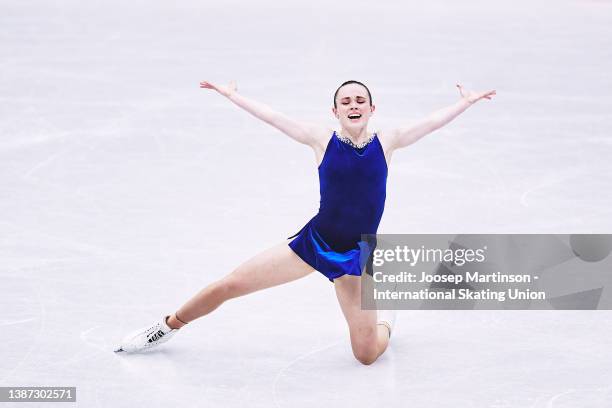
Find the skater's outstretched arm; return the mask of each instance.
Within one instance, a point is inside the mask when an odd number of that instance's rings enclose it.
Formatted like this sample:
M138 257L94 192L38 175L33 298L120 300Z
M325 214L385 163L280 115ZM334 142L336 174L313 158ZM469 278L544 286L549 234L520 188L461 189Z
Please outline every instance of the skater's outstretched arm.
M461 85L456 84L462 98L454 104L434 112L414 123L391 131L389 135L390 141L390 146L393 150L407 146L417 141L426 135L442 127L451 121L473 104L482 99L490 99L496 94L495 90L484 92L480 92L466 91Z
M321 143L329 137L330 130L324 127L313 124L292 119L281 113L276 111L264 104L242 96L237 91L236 83L232 82L227 86L217 85L207 81L202 81L199 88L212 89L224 96L241 108L258 118L276 128L298 142L308 145L314 148L320 148Z

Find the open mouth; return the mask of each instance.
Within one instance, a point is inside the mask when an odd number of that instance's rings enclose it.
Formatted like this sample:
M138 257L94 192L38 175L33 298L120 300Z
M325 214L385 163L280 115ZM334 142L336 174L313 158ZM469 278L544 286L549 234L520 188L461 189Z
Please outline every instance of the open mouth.
M348 117L351 121L356 121L360 119L361 118L361 114L352 113L354 114L349 114Z

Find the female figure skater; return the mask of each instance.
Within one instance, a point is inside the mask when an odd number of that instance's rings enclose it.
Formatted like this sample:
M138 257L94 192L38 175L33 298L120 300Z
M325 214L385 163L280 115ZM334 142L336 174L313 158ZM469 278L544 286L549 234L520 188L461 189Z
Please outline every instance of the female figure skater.
M314 152L319 174L321 199L319 212L296 235L248 260L226 276L201 290L174 313L126 337L116 351L135 352L146 350L165 342L186 324L213 311L227 300L302 278L316 269L333 282L339 303L348 325L353 354L362 364L371 364L386 350L394 325L394 313L361 309L361 276L363 269L362 252L368 251L368 246L361 241L361 234L376 234L384 208L388 165L394 151L407 146L448 123L480 99L490 99L497 92L471 92L457 85L461 97L456 103L435 112L409 126L373 133L368 130L368 122L375 109L369 89L358 81L346 81L335 91L332 111L339 123L340 131L295 120L273 110L269 107L240 95L234 83L224 87L205 81L200 84L201 88L214 90L251 114L276 128L298 142L310 146Z

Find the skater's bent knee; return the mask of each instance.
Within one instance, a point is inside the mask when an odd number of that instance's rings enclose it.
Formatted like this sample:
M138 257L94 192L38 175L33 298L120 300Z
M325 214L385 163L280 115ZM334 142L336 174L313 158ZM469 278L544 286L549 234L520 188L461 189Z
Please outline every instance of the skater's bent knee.
M355 324L348 329L350 330L351 338L357 347L368 347L367 345L375 341L377 334L377 327L370 324L364 325Z
M369 365L373 363L377 359L378 355L377 350L375 344L369 343L353 344L353 353L356 359L360 362L365 365Z
M377 355L374 351L374 353L370 352L355 352L354 355L357 360L364 365L370 365L376 361L377 359Z

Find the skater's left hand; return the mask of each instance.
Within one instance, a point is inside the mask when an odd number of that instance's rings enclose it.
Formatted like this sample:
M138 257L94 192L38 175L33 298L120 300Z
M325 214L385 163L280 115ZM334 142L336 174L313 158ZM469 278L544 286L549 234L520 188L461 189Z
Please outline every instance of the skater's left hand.
M492 95L496 95L496 91L494 90L483 92L466 91L462 85L456 84L457 88L458 88L462 98L471 104L475 103L481 99L492 99Z

